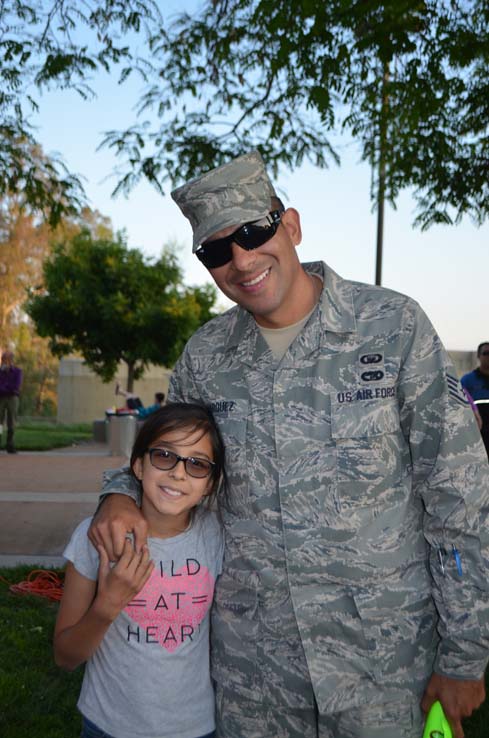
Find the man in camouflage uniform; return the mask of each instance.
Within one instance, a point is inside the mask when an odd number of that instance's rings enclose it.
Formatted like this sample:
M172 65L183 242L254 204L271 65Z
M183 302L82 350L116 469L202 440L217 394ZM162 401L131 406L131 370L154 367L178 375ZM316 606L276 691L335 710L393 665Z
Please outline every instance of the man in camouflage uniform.
M232 508L224 511L226 546L224 569L216 588L212 635L212 663L217 695L218 735L227 738L421 738L422 710L440 698L458 738L464 736L460 721L484 700L483 674L488 660L489 611L488 466L473 416L438 336L419 306L409 298L386 289L343 280L323 263L301 265L295 250L301 239L299 214L290 207L283 212L257 152L252 152L187 184L172 194L194 229L194 247L220 289L238 305L205 325L189 341L171 379L169 399L210 403L226 444ZM91 538L117 554L127 530L135 530L139 545L146 535L132 500L112 494L102 508ZM122 470L108 481L103 491L138 495Z

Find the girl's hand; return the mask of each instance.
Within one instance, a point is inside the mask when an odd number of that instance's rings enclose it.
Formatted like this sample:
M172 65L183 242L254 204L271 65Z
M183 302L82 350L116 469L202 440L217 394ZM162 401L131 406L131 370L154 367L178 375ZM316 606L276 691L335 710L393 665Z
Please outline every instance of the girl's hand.
M140 553L135 552L131 539L125 540L122 556L112 568L106 550L101 546L97 547L100 558L97 594L93 605L99 613L112 620L117 616L143 587L149 578L154 567L154 563L150 560L148 546L144 546Z

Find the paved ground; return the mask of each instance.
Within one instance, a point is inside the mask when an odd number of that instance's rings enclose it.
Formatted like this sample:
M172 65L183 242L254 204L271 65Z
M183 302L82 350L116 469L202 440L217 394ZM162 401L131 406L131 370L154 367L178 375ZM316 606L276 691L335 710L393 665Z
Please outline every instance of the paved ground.
M96 506L104 469L116 468L128 462L126 457L110 456L108 446L101 443L84 443L73 447L45 452L21 452L11 456L0 450L0 566L12 566L22 563L35 565L56 566L63 562L61 553L74 527L84 518L92 514Z

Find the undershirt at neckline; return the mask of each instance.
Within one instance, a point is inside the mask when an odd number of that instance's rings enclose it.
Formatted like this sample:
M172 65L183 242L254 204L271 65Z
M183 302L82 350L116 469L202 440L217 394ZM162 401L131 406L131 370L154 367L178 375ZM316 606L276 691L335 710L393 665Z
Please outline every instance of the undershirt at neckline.
M272 352L275 358L279 360L284 356L289 347L300 332L316 308L316 304L311 311L299 321L291 325L279 328L267 328L257 324L257 326Z

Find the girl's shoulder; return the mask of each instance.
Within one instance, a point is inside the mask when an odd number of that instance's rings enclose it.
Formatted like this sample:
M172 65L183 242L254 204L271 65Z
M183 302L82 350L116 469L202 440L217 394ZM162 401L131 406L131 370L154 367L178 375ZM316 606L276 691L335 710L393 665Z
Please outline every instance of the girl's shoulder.
M72 563L80 573L90 579L96 579L98 570L99 558L97 551L88 538L88 530L92 521L92 516L80 522L72 534L69 542L63 552L63 557Z
M223 529L216 511L208 509L202 506L198 506L195 510L193 524L194 527L199 527L207 532L213 533L220 538L223 534Z
M80 522L74 530L72 534L69 542L67 548L71 546L78 545L86 545L86 540L92 546L88 537L88 531L91 523L94 517L88 517Z
M196 535L201 536L201 539L204 543L205 547L212 558L218 565L219 570L222 562L224 547L224 531L218 515L215 511L200 507L196 509L193 526Z

